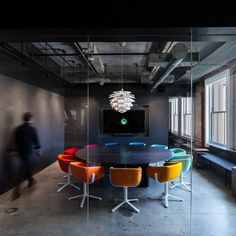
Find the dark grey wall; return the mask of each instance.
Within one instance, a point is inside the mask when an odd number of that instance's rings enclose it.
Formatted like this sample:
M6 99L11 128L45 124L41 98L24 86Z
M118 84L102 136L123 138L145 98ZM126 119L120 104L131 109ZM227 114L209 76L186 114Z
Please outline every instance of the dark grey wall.
M33 112L35 116L34 123L38 131L42 146L44 155L35 159L35 167L34 172L46 166L56 160L56 154L62 152L64 148L64 97L55 93L34 86L27 83L16 80L1 74L0 75L0 193L11 187L12 165L14 162L8 160L6 149L8 145L13 128L22 123L21 118L22 114L27 111Z
M0 45L0 74L28 83L33 85L47 90L53 92L63 95L64 95L64 88L66 85L66 83L62 81L62 79L56 76L52 73L50 73L40 66L34 62L34 63L30 60L25 61L25 59L20 57L21 58L17 57L8 51L6 52Z
M149 137L145 137L141 135L132 137L114 137L101 135L99 132L99 111L101 107L105 106L109 106L108 96L93 96L93 92L89 98L89 125L86 121L87 117L87 109L86 107L87 97L65 97L65 110L68 115L65 128L65 146L68 147L81 146L87 143L96 143L103 144L108 141L117 141L122 144L126 144L134 140L139 141L143 141L148 144L157 143L168 145L168 101L168 97L142 96L136 96L136 104L140 106L143 105L149 105ZM70 112L72 109L74 112L74 118ZM89 132L86 131L89 126ZM89 133L89 140L87 135ZM135 90L133 93L135 94Z

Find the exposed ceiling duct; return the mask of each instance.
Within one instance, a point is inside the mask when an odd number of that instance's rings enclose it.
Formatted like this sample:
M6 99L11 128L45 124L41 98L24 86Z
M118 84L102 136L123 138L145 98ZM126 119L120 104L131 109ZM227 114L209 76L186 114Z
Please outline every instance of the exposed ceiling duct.
M194 82L202 77L215 70L220 68L225 65L229 62L236 58L236 44L233 40L232 42L220 43L217 44L218 47L213 50L213 52L212 52L202 60L194 67L193 67L191 71L187 71L184 75L179 78L177 82L181 83L185 82L192 76L193 83Z
M165 57L168 61L168 57L163 56L166 55L168 55L168 52L171 51L171 50L176 43L177 42L167 42L164 47L161 53L153 53L149 54L148 59L148 63L149 67L153 67L152 72L151 70L151 75L149 76L149 80L151 80L153 84L153 80L156 75L158 72L161 66L162 65L157 64L156 66L156 62L163 59ZM149 63L153 61L155 62L155 64ZM164 67L167 66L166 64ZM168 65L168 62L167 63Z
M155 82L150 91L152 93L157 87L157 86L161 84L174 69L184 60L187 55L187 48L185 44L179 43L175 45L174 46L171 51L172 57L173 57L163 73L162 74L160 78Z
M155 42L128 42L124 54L124 83L140 84L147 88L153 92L160 84L165 88L174 83L185 84L189 84L191 78L195 82L212 71L220 68L227 63L234 63L233 59L236 58L235 48L236 46L235 42L194 42L193 46L191 42L185 41L183 42L169 41ZM21 59L25 62L27 58L44 68L46 76L51 72L70 84L97 83L101 85L120 83L120 73L121 69L120 62L120 51L117 42L34 42L30 43L10 43L6 44L13 49L16 55L21 54L26 59Z

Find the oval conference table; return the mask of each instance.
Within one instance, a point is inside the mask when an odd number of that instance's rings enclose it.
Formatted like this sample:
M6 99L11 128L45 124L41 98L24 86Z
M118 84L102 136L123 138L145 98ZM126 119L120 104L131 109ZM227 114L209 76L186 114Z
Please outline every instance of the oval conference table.
M139 166L142 167L142 179L140 187L148 187L148 179L146 175L146 167L151 163L155 163L163 161L166 161L170 159L174 156L174 153L168 150L163 149L159 149L155 147L147 146L124 146L120 145L118 146L98 146L92 147L88 149L79 149L75 155L79 158L85 160L90 163L98 163L106 167L114 166L115 167L135 167Z

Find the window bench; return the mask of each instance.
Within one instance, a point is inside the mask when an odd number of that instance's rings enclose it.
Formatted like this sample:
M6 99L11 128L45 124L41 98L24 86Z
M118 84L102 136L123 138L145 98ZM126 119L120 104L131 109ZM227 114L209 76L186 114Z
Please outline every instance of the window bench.
M198 152L197 159L197 164L200 160L201 159L205 159L221 167L225 170L225 186L227 186L228 180L231 180L231 176L232 168L236 166L236 163L229 161L218 156L210 153L208 152Z

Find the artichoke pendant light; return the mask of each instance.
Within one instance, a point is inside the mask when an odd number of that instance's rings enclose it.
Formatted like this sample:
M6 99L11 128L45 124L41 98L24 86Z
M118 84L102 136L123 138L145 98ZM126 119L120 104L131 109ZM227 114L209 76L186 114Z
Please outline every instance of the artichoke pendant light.
M127 44L123 42L120 44L122 48L122 54L121 52L122 58L122 68L121 83L122 87L120 91L113 91L113 93L109 95L110 103L111 107L115 110L121 113L125 113L126 111L130 110L133 105L132 103L135 101L135 96L129 91L124 91L123 88L123 47Z

